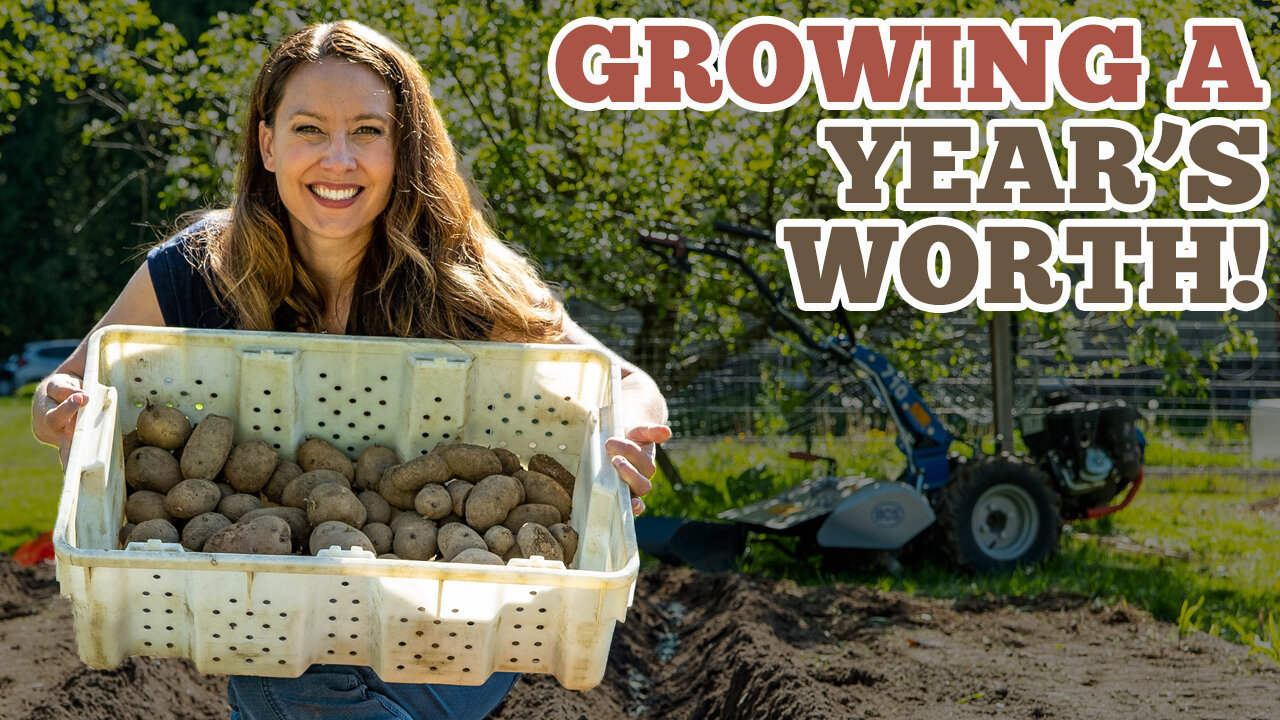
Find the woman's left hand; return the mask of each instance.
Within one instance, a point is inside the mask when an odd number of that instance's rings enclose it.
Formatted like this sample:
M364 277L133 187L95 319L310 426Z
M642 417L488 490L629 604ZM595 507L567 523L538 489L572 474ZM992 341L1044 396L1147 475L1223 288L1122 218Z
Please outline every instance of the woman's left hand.
M650 480L656 471L654 460L657 444L668 440L673 435L669 426L649 424L630 428L624 437L610 437L606 443L606 449L617 472L631 489L633 515L639 515L646 509L642 496L648 493L652 487Z

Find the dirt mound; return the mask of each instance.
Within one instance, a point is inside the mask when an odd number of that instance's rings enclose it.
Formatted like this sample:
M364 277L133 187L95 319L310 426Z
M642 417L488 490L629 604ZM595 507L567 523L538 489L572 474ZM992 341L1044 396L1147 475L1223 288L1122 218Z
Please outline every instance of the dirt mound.
M1049 596L1013 604L995 596L956 601L920 598L858 586L807 587L750 576L666 569L642 574L627 622L617 627L603 684L587 693L564 690L550 675L527 675L493 716L502 720L572 720L606 718L713 718L765 720L788 718L1058 718L1064 720L1115 718L1280 718L1280 671L1245 658L1245 649L1202 634L1178 642L1170 625L1155 622L1133 607L1105 608L1077 596ZM22 569L0 555L0 604L11 614L0 620L0 717L14 720L226 719L225 677L200 675L185 660L133 658L111 671L88 670L77 658L69 603L57 596L51 568Z

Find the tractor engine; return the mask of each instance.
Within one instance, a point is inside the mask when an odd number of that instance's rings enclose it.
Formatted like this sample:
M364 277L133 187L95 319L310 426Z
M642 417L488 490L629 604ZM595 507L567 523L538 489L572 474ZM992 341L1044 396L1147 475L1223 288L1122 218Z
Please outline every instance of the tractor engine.
M1137 411L1119 399L1103 402L1068 402L1045 408L1030 409L1021 413L1019 419L1022 437L1033 459L1053 480L1061 495L1064 518L1081 517L1092 507L1104 504L1135 481L1141 474L1143 459L1143 445L1140 432L1135 423L1139 416Z

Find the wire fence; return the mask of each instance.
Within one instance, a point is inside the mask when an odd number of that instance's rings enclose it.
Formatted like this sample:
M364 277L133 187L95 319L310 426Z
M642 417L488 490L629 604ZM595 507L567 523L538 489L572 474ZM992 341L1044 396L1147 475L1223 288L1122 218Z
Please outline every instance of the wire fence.
M1114 369L1104 369L1106 362L1127 358L1131 327L1091 328L1075 350L1071 365L1056 360L1054 349L1042 339L1025 334L1018 337L1014 402L1015 412L1032 406L1038 397L1053 389L1069 389L1091 400L1122 399L1142 412L1148 433L1156 432L1168 439L1195 437L1201 446L1217 451L1248 453L1251 408L1258 399L1280 398L1280 342L1275 321L1250 320L1237 323L1237 329L1254 335L1257 354L1241 353L1199 363L1196 369L1207 379L1201 396L1177 396L1166 391L1165 373L1156 367L1119 365ZM861 382L822 366L807 368L804 359L782 352L776 342L763 342L682 388L667 390L673 428L680 437L800 435L838 436L871 428L887 428L892 424L877 398ZM959 436L974 439L991 434L992 410L988 336L984 330L963 333L962 347L976 361L918 387L933 409ZM1184 347L1215 346L1229 333L1218 318L1194 318L1187 314L1169 325ZM902 367L905 376L914 383L911 368Z

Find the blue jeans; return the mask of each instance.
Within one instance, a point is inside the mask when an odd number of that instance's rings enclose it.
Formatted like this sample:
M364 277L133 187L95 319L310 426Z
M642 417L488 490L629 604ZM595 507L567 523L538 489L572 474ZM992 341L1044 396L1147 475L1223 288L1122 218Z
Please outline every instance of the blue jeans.
M340 665L314 665L298 678L230 676L228 687L228 699L231 709L230 720L479 720L487 716L506 696L520 677L519 673L495 673L481 686L467 686L436 684L385 683L369 667Z

